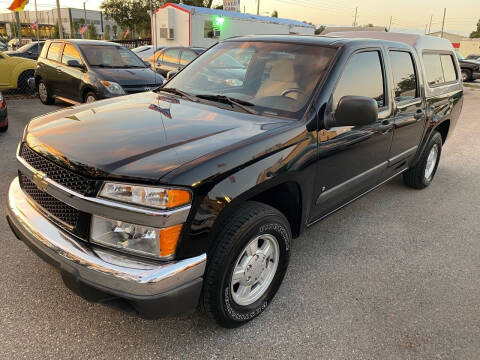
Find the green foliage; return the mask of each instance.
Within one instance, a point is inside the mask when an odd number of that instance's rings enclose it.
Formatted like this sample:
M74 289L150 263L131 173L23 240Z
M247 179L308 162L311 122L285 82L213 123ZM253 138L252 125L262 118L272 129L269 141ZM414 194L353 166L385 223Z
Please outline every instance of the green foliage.
M104 30L104 39L106 40L110 40L111 36L111 26L109 25L105 25Z
M112 19L123 29L136 29L138 33L150 33L150 18L148 13L150 10L150 0L104 0L100 7L108 17ZM211 7L213 0L186 0L182 2L187 5ZM154 10L166 3L162 0L152 0ZM179 0L173 0L172 3L179 3Z
M320 25L319 27L315 29L315 35L319 35L325 30L325 26L324 25Z
M480 38L480 19L477 23L477 29L470 34L470 38Z
M98 39L98 35L96 27L94 24L88 24L87 29L87 35L86 37L93 40Z
M278 18L278 11L276 10L274 10L271 15L271 17Z

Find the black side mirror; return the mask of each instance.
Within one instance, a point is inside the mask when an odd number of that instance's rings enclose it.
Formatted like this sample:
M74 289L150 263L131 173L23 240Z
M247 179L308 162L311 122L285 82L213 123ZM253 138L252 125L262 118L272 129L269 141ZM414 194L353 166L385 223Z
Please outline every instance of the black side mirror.
M143 61L145 65L147 68L151 68L152 67L151 63L147 61Z
M327 129L334 127L345 126L359 126L373 124L378 120L378 107L377 103L373 98L361 96L343 96L340 100L334 113L326 121L326 125Z
M83 68L83 65L77 60L68 60L67 63L68 66L73 67L79 68Z
M179 71L177 70L173 70L167 73L167 78L165 79L169 80L176 76L177 75Z

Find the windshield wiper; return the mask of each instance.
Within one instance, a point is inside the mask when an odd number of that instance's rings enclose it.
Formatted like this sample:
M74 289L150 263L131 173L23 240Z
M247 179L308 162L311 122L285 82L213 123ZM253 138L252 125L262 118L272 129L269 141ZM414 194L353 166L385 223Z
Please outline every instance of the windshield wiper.
M254 106L256 105L252 103L244 100L233 98L227 96L221 95L205 94L196 95L197 99L198 98L215 101L224 103L229 104L233 106L236 106L249 113L258 115L259 113L255 110L248 107Z
M174 94L184 97L193 102L198 102L198 99L197 99L193 96L185 92L175 88L158 88L157 91L163 91L165 92Z
M114 68L114 67L110 65L100 64L92 64L89 66L95 67L110 68Z

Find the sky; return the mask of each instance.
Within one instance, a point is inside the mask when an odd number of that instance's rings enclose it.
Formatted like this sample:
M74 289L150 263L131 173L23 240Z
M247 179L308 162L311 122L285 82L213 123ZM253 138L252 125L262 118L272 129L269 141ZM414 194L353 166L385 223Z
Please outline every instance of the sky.
M476 28L476 24L480 17L480 0L474 0L355 0L351 1L347 0L260 0L260 15L268 15L276 9L281 17L311 22L318 25L322 24L327 25L348 26L352 25L356 8L358 8L357 21L358 25L371 24L388 27L392 16L392 30L424 32L430 21L430 17L433 16L431 28L432 32L441 30L444 7L446 10L445 31L467 36ZM247 13L256 14L257 0L241 0L241 9L245 8ZM61 7L82 7L83 0L60 0ZM55 0L37 0L39 10L50 9L55 6ZM87 9L98 9L103 0L87 0L86 5ZM0 12L6 9L12 0L0 0ZM34 0L30 0L30 4L25 9L34 10ZM223 0L213 0L220 5Z

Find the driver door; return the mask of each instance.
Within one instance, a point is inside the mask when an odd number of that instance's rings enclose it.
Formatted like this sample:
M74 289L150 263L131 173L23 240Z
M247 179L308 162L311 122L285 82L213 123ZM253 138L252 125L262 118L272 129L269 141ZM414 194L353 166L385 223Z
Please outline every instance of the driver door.
M372 49L361 49L348 56L341 75L336 85L332 98L332 111L335 111L336 105L343 96L352 95L366 96L374 98L377 102L379 110L378 121L373 124L354 127L346 126L318 130L318 157L311 218L310 222L320 219L378 184L386 167L393 134L393 113L387 86L387 74L385 70L384 53L379 47Z

